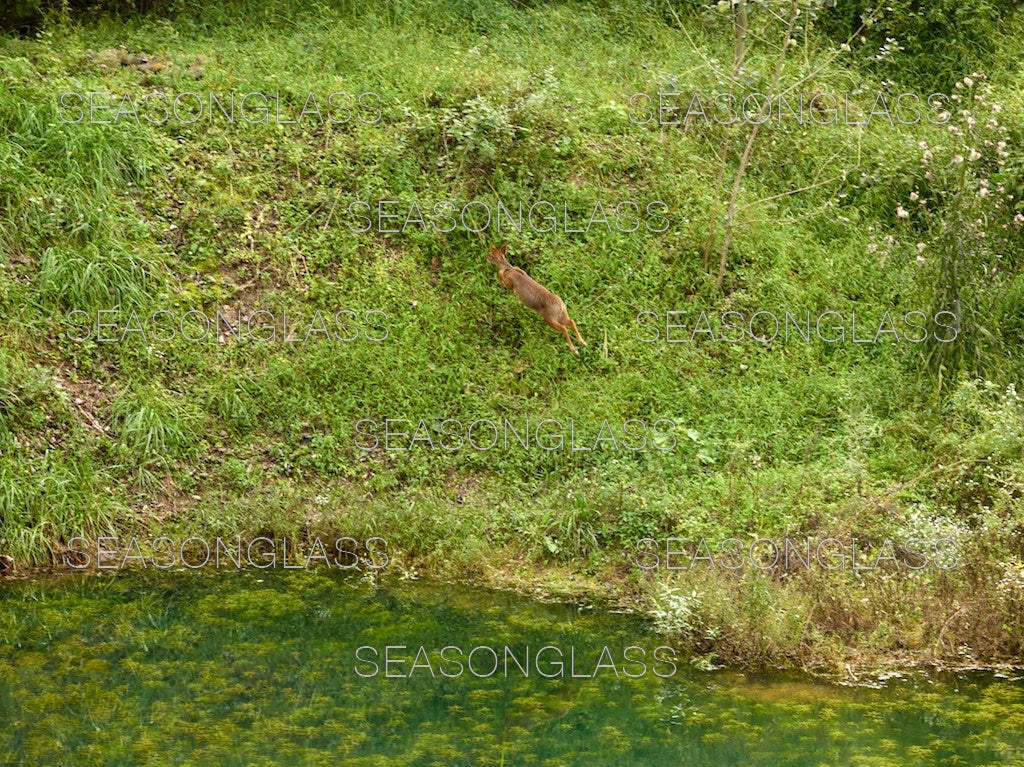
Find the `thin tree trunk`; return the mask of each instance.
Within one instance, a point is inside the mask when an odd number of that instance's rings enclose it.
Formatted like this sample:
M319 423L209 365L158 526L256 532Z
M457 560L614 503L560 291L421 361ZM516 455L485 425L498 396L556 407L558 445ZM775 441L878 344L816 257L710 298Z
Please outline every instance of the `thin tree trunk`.
M731 244L733 233L733 224L736 212L738 198L744 175L752 153L752 149L761 124L755 124L752 129L740 161L736 176L733 185L726 215L724 238L720 253L719 268L716 283L716 289L721 291L723 285L729 248Z
M735 75L739 65L745 58L746 42L748 27L748 15L747 8L748 0L739 0L739 4L737 8L736 15L734 41L734 67L733 74Z
M719 202L724 181L725 172L727 164L730 139L726 137L722 143L722 152L718 176L712 201L712 208L708 224L708 231L703 250L703 268L706 272L709 268L710 256L717 237L717 226L720 206Z
M734 182L726 215L724 241L720 252L719 267L716 283L716 290L721 291L723 286L729 251L733 235L735 219L739 194L755 141L762 123L760 121L753 126L742 156ZM798 0L791 0L789 20L771 85L770 94L776 94L783 69L798 11ZM772 105L769 98L759 113L759 119L764 116L764 110Z
M731 141L727 137L722 143L722 153L708 227L708 232L703 249L703 268L706 272L709 268L710 256L716 242L721 194ZM731 77L734 82L742 69L746 52L746 41L749 27L748 16L748 0L740 0L734 19L734 56Z

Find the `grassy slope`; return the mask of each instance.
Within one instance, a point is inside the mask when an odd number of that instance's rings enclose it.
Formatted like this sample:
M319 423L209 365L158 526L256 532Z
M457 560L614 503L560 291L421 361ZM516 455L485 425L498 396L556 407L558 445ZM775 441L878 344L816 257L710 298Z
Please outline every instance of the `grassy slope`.
M4 219L0 304L8 327L0 344L1 544L19 560L40 562L70 537L108 531L214 535L336 532L387 537L398 567L564 591L627 594L649 605L661 587L627 564L636 538L812 535L862 538L955 534L978 562L953 576L796 576L783 583L752 572L736 578L708 572L678 578L697 601L662 595L693 644L737 660L827 663L862 653L951 658L961 643L989 661L1020 653L1019 597L997 594L1001 560L1020 555L1020 440L996 452L992 435L1021 429L1020 406L969 388L942 400L909 344L645 344L636 339L636 312L829 309L871 317L925 307L912 255L913 234L901 229L892 212L918 180L917 141L943 141L933 126L769 130L759 143L742 195L747 203L805 187L848 169L847 179L752 207L736 232L724 299L701 267L700 249L714 198L720 132L630 125L624 107L630 93L662 89L669 75L683 91L714 88L705 60L729 61L731 46L721 27L688 17L692 46L663 19L638 7L615 11L556 4L536 10L446 5L417 17L269 11L232 25L187 20L52 26L36 41L2 39L0 195ZM673 223L666 234L510 234L512 260L563 296L591 347L577 361L555 335L499 288L480 239L470 233L356 234L349 230L348 201L411 200L564 201L581 218L598 202L664 200ZM292 94L374 91L383 97L382 122L342 127L65 125L56 120L56 94L66 90L141 93L157 90L215 92L281 89ZM302 318L343 308L386 311L390 335L385 343L227 344L69 343L65 314L120 305L140 311L260 307ZM358 418L522 418L574 420L591 439L602 420L676 418L679 446L672 452L419 451L368 455L353 446ZM875 92L878 83L811 38L790 66L821 69L807 89ZM100 66L94 52L120 45L174 62L161 72ZM1020 64L1007 54L990 74L1001 104L1020 113ZM464 112L476 97L490 112L467 139L443 135L445 110ZM504 107L528 130L505 139L486 126ZM867 245L889 231L899 239L888 255L868 254ZM1017 18L1000 44L1009 52L1024 33ZM754 51L752 69L769 72L775 60ZM201 81L185 70L203 57Z

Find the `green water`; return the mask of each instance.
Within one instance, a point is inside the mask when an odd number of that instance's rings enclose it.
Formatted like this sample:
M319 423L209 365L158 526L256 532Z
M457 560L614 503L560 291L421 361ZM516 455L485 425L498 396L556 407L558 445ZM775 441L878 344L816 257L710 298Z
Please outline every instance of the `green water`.
M79 576L0 584L0 765L34 766L197 765L264 767L287 765L507 765L642 765L786 767L957 765L1024 765L1024 682L993 679L991 675L933 677L920 675L876 689L846 689L794 675L696 671L680 660L673 676L666 664L654 664L650 654L664 642L635 619L538 604L503 594L425 583L381 587L336 573L224 571L175 574ZM524 648L559 647L566 658L564 676L542 677L536 671L558 672L548 661L480 678L449 663L443 677L439 651L450 644L467 652L478 645L512 649L523 666ZM356 660L357 647L403 646L391 678ZM623 662L624 648L633 645L632 658L647 657L647 673ZM569 678L569 647L576 653L575 672L594 678ZM473 665L484 676L494 661L481 654ZM418 668L409 672L419 646L427 648ZM605 646L610 661L594 671Z

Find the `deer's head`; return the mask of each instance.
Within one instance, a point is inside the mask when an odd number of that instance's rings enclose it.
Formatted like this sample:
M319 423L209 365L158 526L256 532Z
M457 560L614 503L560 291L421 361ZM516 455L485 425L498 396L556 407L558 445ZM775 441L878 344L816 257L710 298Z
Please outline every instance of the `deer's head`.
M491 247L487 258L488 261L496 265L501 265L507 263L505 257L507 250L507 243L498 248Z

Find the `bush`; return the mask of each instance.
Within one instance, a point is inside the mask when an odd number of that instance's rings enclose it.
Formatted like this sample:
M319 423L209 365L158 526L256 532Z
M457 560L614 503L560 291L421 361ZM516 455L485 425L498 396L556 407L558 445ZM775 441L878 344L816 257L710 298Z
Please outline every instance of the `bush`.
M968 72L990 65L1000 19L1018 4L1018 0L932 0L926 3L915 0L892 0L875 22L861 30L869 44L863 47L865 63L880 74L924 92L948 92L957 78ZM822 27L838 41L844 41L861 27L862 21L877 6L864 0L837 0L833 9L822 11Z

